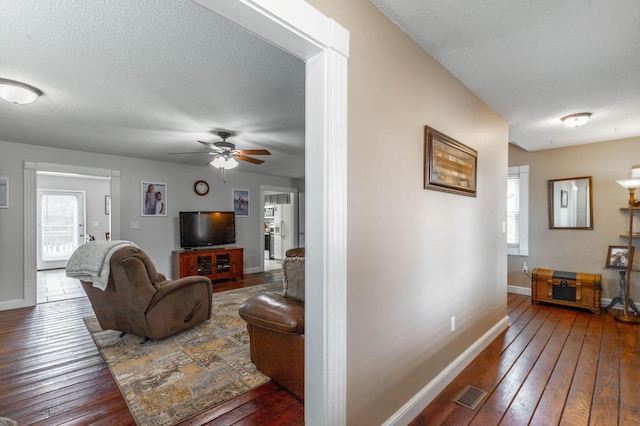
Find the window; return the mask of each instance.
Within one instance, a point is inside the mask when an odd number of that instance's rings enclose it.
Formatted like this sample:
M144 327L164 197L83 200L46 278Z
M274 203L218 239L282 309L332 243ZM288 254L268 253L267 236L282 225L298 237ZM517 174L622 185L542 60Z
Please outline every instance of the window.
M507 199L507 255L513 255L528 256L528 195L529 165L509 167L508 172Z

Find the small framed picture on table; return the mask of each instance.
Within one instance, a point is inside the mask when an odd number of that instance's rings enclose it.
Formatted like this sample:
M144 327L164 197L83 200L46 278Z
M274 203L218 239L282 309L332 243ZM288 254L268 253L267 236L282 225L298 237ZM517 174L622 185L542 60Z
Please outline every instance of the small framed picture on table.
M606 259L606 268L613 269L619 269L626 270L630 265L633 261L634 247L631 247L631 252L630 254L628 246L621 246L613 245L609 246Z

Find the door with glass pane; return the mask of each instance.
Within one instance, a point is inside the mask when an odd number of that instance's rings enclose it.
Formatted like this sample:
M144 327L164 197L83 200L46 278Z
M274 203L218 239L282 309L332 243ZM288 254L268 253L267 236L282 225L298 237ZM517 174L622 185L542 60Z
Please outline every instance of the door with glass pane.
M56 191L38 190L38 269L52 269L65 267L70 256L84 241L85 232L84 215L84 193L80 191Z

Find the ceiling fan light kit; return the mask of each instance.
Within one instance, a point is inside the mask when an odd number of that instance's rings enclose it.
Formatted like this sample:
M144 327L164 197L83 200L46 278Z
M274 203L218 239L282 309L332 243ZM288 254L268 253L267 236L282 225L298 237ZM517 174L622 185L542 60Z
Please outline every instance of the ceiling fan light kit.
M565 116L560 119L562 120L567 127L579 127L587 123L593 113L584 112L582 113L578 113Z
M235 168L239 163L233 158L226 158L223 156L218 156L218 157L211 161L210 164L216 168L229 169Z
M0 98L15 104L26 104L31 103L38 99L43 93L40 89L18 81L4 79L0 78Z

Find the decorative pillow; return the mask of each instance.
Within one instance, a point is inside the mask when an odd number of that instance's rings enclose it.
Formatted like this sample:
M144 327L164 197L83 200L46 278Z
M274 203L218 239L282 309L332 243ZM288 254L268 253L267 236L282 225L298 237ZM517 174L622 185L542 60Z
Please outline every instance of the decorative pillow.
M304 301L305 299L305 257L287 257L283 259L282 266L283 274L284 296L293 298L297 300Z

